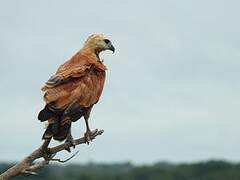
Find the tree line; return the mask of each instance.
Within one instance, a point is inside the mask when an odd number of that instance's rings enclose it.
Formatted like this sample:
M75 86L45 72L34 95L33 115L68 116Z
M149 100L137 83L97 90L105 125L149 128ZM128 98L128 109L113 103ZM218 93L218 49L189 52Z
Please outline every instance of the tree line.
M87 164L71 164L65 165L52 164L46 167L40 171L38 175L34 176L20 176L13 179L20 180L229 180L240 180L240 163L232 163L224 161L206 161L208 162L190 163L174 164L165 162L161 162L150 165L141 165L137 166L130 163L110 164L89 163ZM10 167L13 164L9 163L0 163L0 174Z

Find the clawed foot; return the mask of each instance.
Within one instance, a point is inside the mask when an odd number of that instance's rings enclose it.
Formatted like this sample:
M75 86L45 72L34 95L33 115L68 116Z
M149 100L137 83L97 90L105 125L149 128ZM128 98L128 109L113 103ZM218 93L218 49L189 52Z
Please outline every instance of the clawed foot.
M42 153L41 151L42 155L42 158L43 156L44 160L48 162L54 155L55 157L55 154L51 154L49 150L49 148L46 148L42 149Z
M85 140L87 145L88 144L89 145L90 140L91 142L91 137L92 133L89 129L89 131L86 131L84 134Z
M71 135L67 136L66 141L64 141L71 144L71 146L67 148L65 150L69 152L71 152L71 151L70 147L73 147L75 150L75 145L73 137Z
M91 130L87 130L84 134L85 140L87 145L88 143L88 146L91 140L92 142L92 135L96 133L98 130L99 129L96 129L92 131Z

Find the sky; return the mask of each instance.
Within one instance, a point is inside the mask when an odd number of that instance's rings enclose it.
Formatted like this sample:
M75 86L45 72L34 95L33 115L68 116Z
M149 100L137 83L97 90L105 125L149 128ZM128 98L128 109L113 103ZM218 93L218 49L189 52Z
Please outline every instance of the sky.
M25 0L20 1L14 0L6 1L0 0L0 113L1 117L0 136L0 161L17 161L30 153L42 143L41 138L45 125L37 120L37 113L45 106L42 98L43 94L40 89L50 76L54 74L59 65L63 63L79 50L86 39L92 33L105 33L116 47L115 55L110 52L102 52L101 57L108 68L106 81L103 94L99 103L94 106L90 119L90 125L92 129L98 128L105 130L104 134L96 138L89 146L81 145L75 149L81 152L70 162L123 162L128 161L138 164L153 163L158 161L183 162L192 162L213 159L223 159L236 162L240 160L240 133L239 128L240 86L239 82L240 68L240 35L239 12L240 1L228 0L177 0L157 1L126 0L86 1L74 0L70 1L48 0L37 1ZM81 119L73 125L73 136L77 138L83 135L85 130L84 120ZM66 151L57 155L63 159L70 156Z

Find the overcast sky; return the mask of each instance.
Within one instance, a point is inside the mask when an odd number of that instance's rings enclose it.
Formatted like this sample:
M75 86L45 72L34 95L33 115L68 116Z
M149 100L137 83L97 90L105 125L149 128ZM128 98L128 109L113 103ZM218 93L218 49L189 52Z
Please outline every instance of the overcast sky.
M105 162L130 161L136 163L150 163L163 160L175 162L187 162L211 159L225 159L233 161L239 161L240 143L240 86L239 82L240 68L240 26L239 22L240 14L240 1L228 0L169 0L143 1L135 0L109 1L76 1L43 0L39 1L25 0L20 1L14 0L5 1L0 0L0 112L1 116L0 137L0 161L19 160L29 153L40 144L44 125L37 120L37 114L44 105L40 88L49 77L56 71L57 67L78 51L89 34L96 32L104 33L109 36L116 48L116 53L106 52L100 54L108 68L106 84L100 102L94 107L90 119L91 128L103 128L106 132L88 145L78 146L79 154L72 162L86 162L90 161ZM84 120L80 119L74 126L74 137L82 136L85 130ZM58 157L68 157L69 153L63 152Z

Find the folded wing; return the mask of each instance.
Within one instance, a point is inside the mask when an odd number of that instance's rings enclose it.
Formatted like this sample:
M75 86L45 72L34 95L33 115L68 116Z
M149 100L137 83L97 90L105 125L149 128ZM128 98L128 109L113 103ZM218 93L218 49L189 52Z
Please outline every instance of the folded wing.
M45 92L44 99L47 104L51 104L55 108L60 109L64 109L74 101L77 101L81 106L88 107L96 103L100 97L103 87L105 79L105 72L106 68L101 62L94 60L82 55L78 55L65 63L59 67L56 74L51 77L46 83L42 90Z

